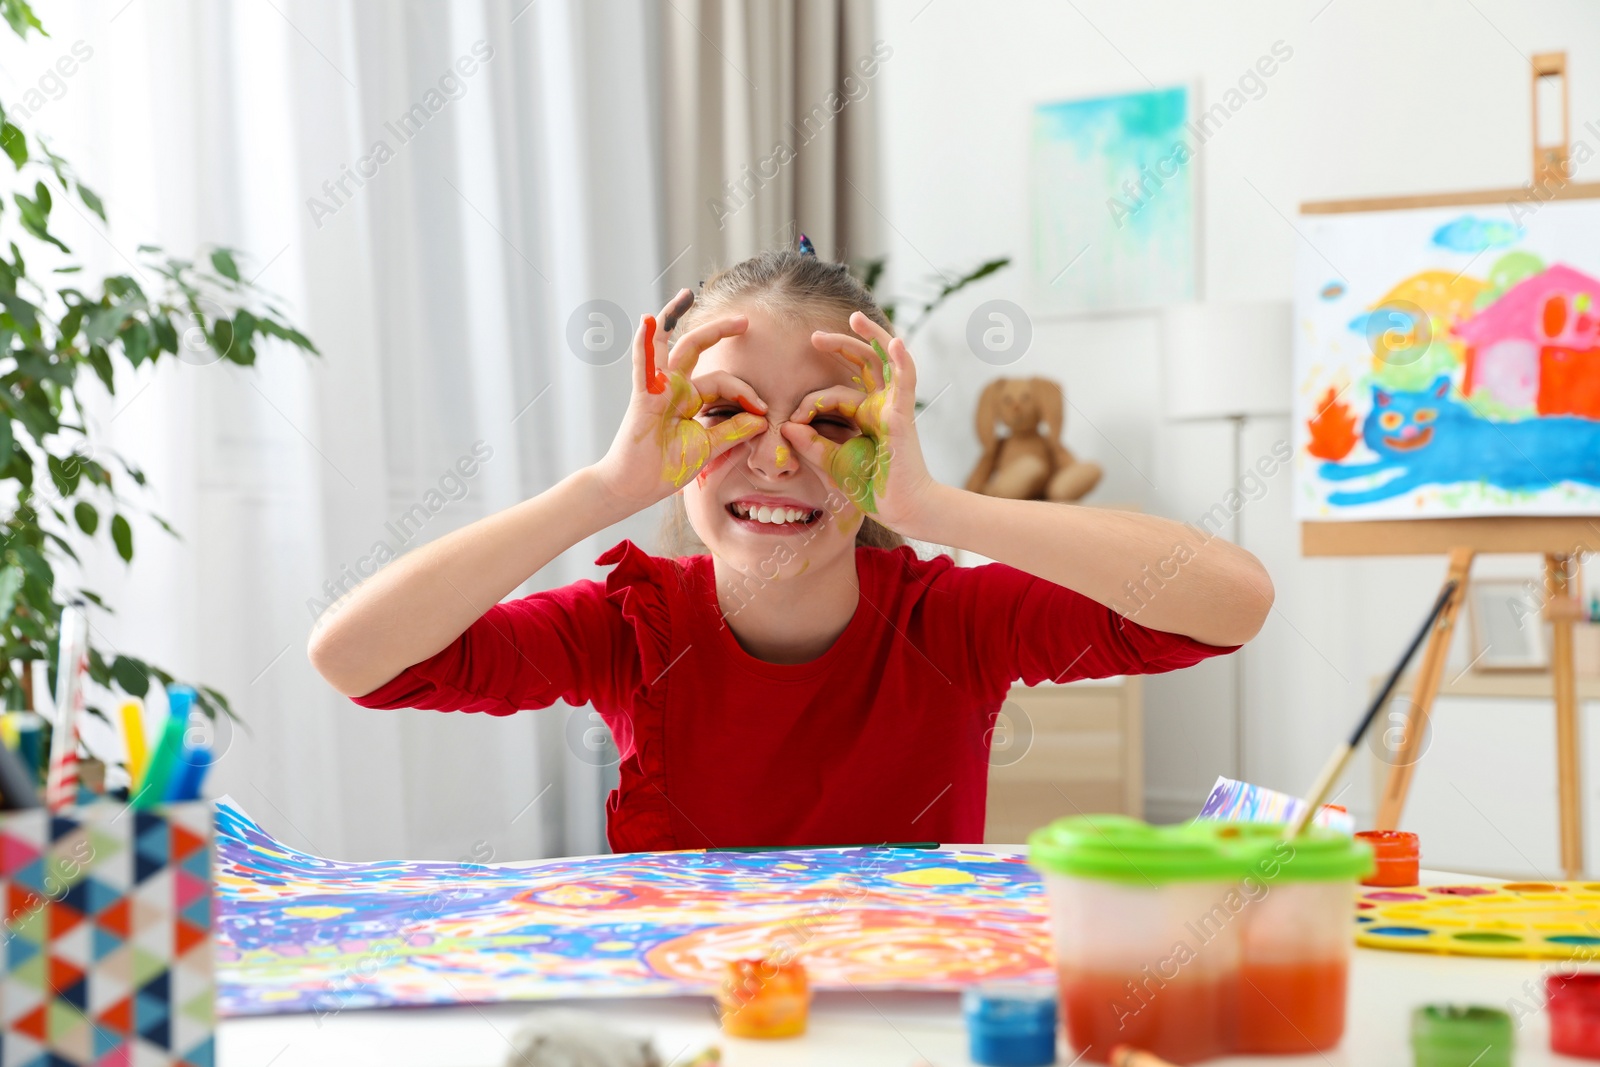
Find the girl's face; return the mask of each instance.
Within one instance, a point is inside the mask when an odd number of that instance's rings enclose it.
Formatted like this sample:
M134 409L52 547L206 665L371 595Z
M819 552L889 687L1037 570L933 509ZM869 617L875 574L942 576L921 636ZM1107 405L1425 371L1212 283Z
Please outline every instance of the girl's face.
M793 575L853 552L856 533L865 517L822 472L799 458L778 429L786 420L805 413L801 403L811 394L835 385L852 386L853 367L840 357L818 351L811 343L813 328L790 323L758 308L738 308L725 313L746 315L750 323L744 334L720 340L701 354L693 377L722 371L747 383L766 406L767 430L736 445L709 463L682 491L689 523L714 555L742 571L758 571L767 579ZM839 443L859 434L855 425L839 414L818 414L810 424L820 435ZM707 404L696 418L710 426L741 411L735 402L717 399ZM848 327L833 325L827 328L848 332Z

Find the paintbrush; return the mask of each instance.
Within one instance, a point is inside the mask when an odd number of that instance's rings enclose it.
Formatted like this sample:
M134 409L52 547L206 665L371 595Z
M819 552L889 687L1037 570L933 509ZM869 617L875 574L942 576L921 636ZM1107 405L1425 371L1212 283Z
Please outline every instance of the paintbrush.
M1288 825L1285 836L1290 839L1298 836L1315 817L1381 708L1386 705L1402 674L1456 592L1459 583L1452 579L1445 586L1424 623L1347 741L1338 747L1327 762L1306 799L1307 805Z

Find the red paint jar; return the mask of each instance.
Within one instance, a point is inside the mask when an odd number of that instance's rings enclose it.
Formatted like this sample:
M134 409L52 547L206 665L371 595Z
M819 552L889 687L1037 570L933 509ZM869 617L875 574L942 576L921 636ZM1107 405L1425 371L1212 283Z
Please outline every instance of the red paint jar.
M1367 842L1373 850L1376 866L1374 873L1361 881L1363 885L1385 887L1416 886L1419 880L1420 852L1419 838L1415 833L1387 830L1374 830L1356 834L1357 839Z
M1551 1050L1562 1055L1600 1060L1600 972L1586 972L1566 976L1549 975L1546 982L1546 1007L1550 1020Z

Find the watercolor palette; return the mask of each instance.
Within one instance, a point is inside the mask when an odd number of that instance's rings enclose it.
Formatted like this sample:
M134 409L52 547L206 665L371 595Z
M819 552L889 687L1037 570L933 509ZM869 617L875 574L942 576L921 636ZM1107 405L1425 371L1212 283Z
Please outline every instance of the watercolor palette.
M1355 916L1357 945L1374 948L1466 955L1582 961L1600 960L1600 882L1510 882L1364 890L1358 897Z
M599 996L658 996L711 993L723 980L730 961L789 951L805 966L812 988L953 990L986 980L1053 982L1045 888L1022 856L910 848L799 849L753 853L692 851L620 854L505 865L413 861L341 862L303 853L277 841L225 797L216 804L217 1012L226 1016Z

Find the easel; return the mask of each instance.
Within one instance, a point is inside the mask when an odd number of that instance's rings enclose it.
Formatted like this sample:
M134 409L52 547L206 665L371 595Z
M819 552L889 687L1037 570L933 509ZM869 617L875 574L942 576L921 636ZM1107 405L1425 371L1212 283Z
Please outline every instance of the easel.
M1456 580L1456 589L1431 632L1413 688L1413 710L1403 726L1400 749L1388 775L1376 823L1378 829L1395 829L1399 824L1433 703L1440 689L1450 642L1475 555L1489 553L1537 553L1545 556L1546 598L1544 614L1553 624L1552 671L1556 712L1561 861L1567 879L1582 878L1583 858L1576 681L1572 627L1583 611L1575 593L1578 556L1600 548L1600 522L1588 517L1495 517L1482 518L1302 523L1302 556L1337 556L1443 554L1449 558L1446 581ZM1544 53L1533 56L1533 183L1527 188L1301 204L1302 214L1328 214L1482 204L1539 204L1552 199L1600 198L1600 184L1571 182L1566 105L1566 53ZM1561 122L1559 140L1547 129L1541 138L1541 93L1549 100L1560 91ZM1559 87L1543 79L1559 79Z

